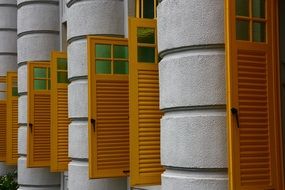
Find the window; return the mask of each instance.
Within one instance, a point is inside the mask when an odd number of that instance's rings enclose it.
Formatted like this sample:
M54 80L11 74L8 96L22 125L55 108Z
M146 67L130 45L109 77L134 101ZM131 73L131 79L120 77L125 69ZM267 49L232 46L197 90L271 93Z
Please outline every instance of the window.
M136 17L138 18L142 18L151 19L156 18L156 8L158 3L157 0L136 0Z
M129 23L129 47L131 51L130 54L130 88L129 92L130 100L130 142L130 180L131 186L141 185L160 184L161 174L163 171L160 161L160 121L162 114L159 109L159 89L158 68L156 30L156 20L144 19L140 19L132 18Z
M50 62L28 62L28 131L27 129L28 135L27 164L27 167L41 167L50 166L50 140L51 110L50 103L51 105L50 90L51 86L50 75Z
M276 1L262 0L227 0L225 12L226 14L226 26L227 88L227 119L228 123L229 181L229 189L234 190L259 189L283 189L282 182L282 170L280 142L281 127L279 121L279 96L278 81L280 80L277 73L279 64L275 58L278 53L275 38L276 33L275 29L276 17L275 10L277 6ZM256 43L258 42L267 42L265 43Z
M88 39L88 56L89 64L88 72L89 106L88 114L89 122L88 126L89 132L89 174L90 178L118 177L123 176L127 176L129 172L129 75L128 46L127 39L106 37L90 37Z
M6 100L7 96L7 92L6 77L4 76L0 76L0 161L6 161L6 132L7 118L6 120L7 109Z
M6 163L10 165L15 165L17 164L18 156L18 96L17 77L17 73L15 72L8 72L7 75L7 123L6 134L7 132L6 139L7 144L6 149L7 147L6 156Z
M237 40L240 40L256 42L266 42L266 19L267 21L266 14L266 0L236 0L236 36Z
M67 54L64 52L52 52L51 57L51 118L51 171L58 172L67 171L68 167L69 158L68 157L68 127L69 123L68 114L68 97L67 99L68 92L67 87L68 89L67 63L68 65L67 58Z

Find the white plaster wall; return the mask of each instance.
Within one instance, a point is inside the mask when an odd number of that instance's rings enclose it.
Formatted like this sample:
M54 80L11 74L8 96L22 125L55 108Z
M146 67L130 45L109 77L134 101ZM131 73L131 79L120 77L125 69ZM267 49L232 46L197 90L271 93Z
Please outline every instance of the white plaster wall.
M73 37L78 36L90 34L101 34L124 35L124 27L123 1L119 0L96 0L92 1L84 1L76 3L69 8L67 13L68 17L68 35L67 33L69 39Z
M158 33L158 46L159 52L163 51L163 50L192 45L202 45L211 44L224 43L224 0L190 0L164 0L159 4L158 9L158 24L159 28Z
M51 51L58 50L59 48L59 38L58 34L42 33L33 33L35 34L30 34L23 36L22 37L18 39L18 63L25 62L25 61L42 60L50 60L50 55Z
M158 7L158 48L162 59L159 65L160 97L160 107L165 113L161 121L161 161L166 169L162 176L162 190L226 190L228 181L227 172L227 153L225 99L225 86L224 25L224 0L207 0L203 1L197 0L182 0L178 1L174 0L163 0Z

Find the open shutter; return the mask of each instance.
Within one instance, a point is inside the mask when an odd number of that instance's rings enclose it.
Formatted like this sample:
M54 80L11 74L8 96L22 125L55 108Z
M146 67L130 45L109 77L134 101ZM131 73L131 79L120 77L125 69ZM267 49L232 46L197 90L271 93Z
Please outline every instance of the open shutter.
M131 18L129 24L129 47L131 51L130 54L130 159L131 167L130 174L131 186L146 184L160 184L161 174L163 169L160 163L160 119L162 114L159 110L159 90L158 67L156 28L156 20Z
M7 75L7 122L6 135L7 133L6 140L7 147L6 154L6 163L10 165L15 165L17 164L18 154L18 96L17 77L17 73L15 72L8 72Z
M278 76L276 54L278 53L275 36L275 11L276 1L272 0L227 0L226 7L226 32L227 38L226 42L227 48L227 93L229 143L229 173L230 189L235 190L278 190L282 189L282 170L280 158L280 132L278 94Z
M89 82L88 80L89 88L89 152L89 174L90 178L118 177L127 175L129 170L129 100L128 55L127 39L99 37L88 37L89 67Z
M51 130L51 171L56 172L67 171L68 167L69 158L68 157L68 127L69 123L68 114L68 100L67 95L68 91L67 89L68 85L67 68L67 54L63 52L52 52L51 57L51 101L51 123L52 121Z
M6 98L7 94L6 89L6 78L5 76L1 76L0 79L0 161L6 161L6 129L7 121L6 117L7 111Z
M28 134L27 167L44 167L50 165L50 127L51 123L50 118L51 118L50 105L50 66L49 62L28 62L28 128L27 132Z

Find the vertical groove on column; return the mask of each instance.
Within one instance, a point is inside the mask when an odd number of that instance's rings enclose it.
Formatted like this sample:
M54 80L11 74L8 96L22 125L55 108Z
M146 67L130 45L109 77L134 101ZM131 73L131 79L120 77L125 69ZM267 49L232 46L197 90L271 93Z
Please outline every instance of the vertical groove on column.
M16 36L17 28L17 13L16 0L10 0L8 1L0 1L0 56L0 76L6 76L7 71L16 71L17 67L17 47L16 43L17 35ZM1 176L15 169L15 167L13 166L7 166L4 162L0 162L0 176Z
M67 18L67 38L69 42L68 49L68 77L71 82L68 87L69 117L72 119L69 128L69 155L72 159L69 165L68 176L68 184L69 190L76 190L80 189L89 190L95 189L106 190L127 190L127 183L126 178L112 178L89 180L88 169L88 122L86 118L88 117L88 91L87 68L87 44L86 35L93 34L93 35L124 36L124 12L123 1L117 0L105 0L83 1L73 1L68 1ZM89 24L85 24L87 20Z
M204 1L196 0L182 0L178 1L170 0L162 0L158 7L158 48L163 60L159 63L160 101L160 107L165 113L161 121L161 159L162 165L166 166L166 170L162 175L162 190L181 190L188 189L211 190L227 190L227 156L225 94L224 41L223 0L208 0Z
M46 61L50 60L50 51L59 49L59 4L58 0L37 1L27 0L17 0L18 15L18 30L17 32L18 38L17 42L18 46L18 70L19 112L18 118L20 126L19 125L18 151L21 156L18 160L18 182L20 185L20 189L39 189L47 190L45 189L60 190L60 173L50 173L49 168L26 168L27 140L27 76L27 61Z

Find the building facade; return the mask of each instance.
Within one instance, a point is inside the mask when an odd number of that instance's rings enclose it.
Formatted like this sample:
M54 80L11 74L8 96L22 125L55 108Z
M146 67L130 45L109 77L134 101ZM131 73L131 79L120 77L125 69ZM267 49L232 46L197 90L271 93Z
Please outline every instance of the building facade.
M284 1L278 0L125 0L0 0L0 167L0 175L14 170L18 171L18 182L21 190L91 190L95 189L104 190L197 190L258 190L263 189L284 190L283 148L284 130L284 78L285 42L283 34L285 29Z

